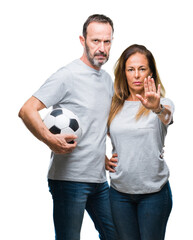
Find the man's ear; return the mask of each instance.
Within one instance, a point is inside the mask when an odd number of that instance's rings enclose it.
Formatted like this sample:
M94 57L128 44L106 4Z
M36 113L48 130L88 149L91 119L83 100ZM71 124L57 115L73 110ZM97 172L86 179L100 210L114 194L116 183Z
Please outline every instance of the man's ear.
M83 36L79 36L80 43L81 43L84 48L85 46L85 38Z

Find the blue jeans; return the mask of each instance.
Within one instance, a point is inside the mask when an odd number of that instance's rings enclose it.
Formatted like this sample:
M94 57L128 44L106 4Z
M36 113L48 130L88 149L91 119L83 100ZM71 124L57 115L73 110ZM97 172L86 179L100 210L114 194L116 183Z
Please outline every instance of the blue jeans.
M54 216L54 224L55 228L56 240L80 240L80 232L83 219L84 211L86 209L94 223L96 228L99 233L99 238L102 240L117 240L116 235L115 228L113 223L110 204L109 197L109 186L107 182L103 183L86 183L66 181L48 180L49 185L49 189L51 193L53 198Z
M111 187L110 190L110 198L113 217L114 221L117 231L119 240L163 240L165 235L166 226L172 207L172 197L169 182L167 182L163 188L159 192L150 194L128 194L122 193L117 191Z

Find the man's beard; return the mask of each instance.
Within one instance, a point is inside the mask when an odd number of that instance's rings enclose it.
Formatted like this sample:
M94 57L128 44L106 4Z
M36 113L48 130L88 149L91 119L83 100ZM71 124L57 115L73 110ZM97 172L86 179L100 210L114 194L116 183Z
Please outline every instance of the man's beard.
M87 44L85 43L86 54L88 59L91 64L92 65L99 68L108 61L109 57L110 56L102 52L96 53L95 52L94 56L91 55L90 50ZM95 59L95 56L101 56L101 55L105 57L107 57L102 61L98 61L100 60Z

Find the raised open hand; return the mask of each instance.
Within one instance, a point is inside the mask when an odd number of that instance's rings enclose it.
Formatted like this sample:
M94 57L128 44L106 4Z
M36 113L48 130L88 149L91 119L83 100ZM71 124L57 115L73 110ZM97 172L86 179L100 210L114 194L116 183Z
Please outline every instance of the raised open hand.
M159 83L157 91L156 88L155 84L154 79L149 76L147 77L149 78L145 78L144 83L144 96L143 98L140 94L136 94L136 96L141 102L145 108L149 109L154 111L155 110L159 108L160 104L160 94L161 88Z

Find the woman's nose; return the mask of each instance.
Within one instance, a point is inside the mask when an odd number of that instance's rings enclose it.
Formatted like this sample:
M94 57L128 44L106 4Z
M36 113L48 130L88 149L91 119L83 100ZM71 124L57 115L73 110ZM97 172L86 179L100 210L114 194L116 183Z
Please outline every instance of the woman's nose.
M135 72L135 77L138 78L139 76L139 71L137 69Z

